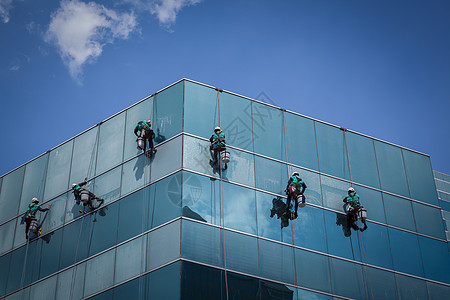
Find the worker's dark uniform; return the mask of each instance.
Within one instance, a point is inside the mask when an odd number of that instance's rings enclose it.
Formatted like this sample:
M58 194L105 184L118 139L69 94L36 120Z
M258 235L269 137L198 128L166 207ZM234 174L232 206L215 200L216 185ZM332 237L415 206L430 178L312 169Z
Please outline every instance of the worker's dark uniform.
M155 134L151 128L151 124L149 122L143 121L139 121L141 122L138 122L134 130L134 134L138 137L142 137L144 140L144 152L146 152L147 140L148 142L150 151L152 148L153 150L153 139Z
M289 212L290 203L292 199L294 199L295 213L297 216L298 204L298 198L303 195L304 192L307 187L306 185L301 178L296 175L292 176L291 176L288 182L287 186L285 190L287 195L286 210L286 212Z
M80 204L81 198L81 192L85 190L88 191L89 195L89 200L87 204L84 204L83 202L83 206L89 205L87 206L91 209L94 209L92 205L92 199L97 199L102 200L95 196L95 194L84 188L81 187L87 184L87 180L83 182L76 185L72 188L75 200L78 206Z
M39 211L44 212L50 210L47 208L42 209L38 204L32 203L28 206L27 212L26 210L25 219L26 226L25 230L27 240L28 238L28 233L30 225L33 220L37 220L35 216L37 211Z
M349 207L347 211L347 219L350 226L351 227L355 230L359 230L364 231L367 227L365 220L361 220L361 221L364 225L363 229L359 228L356 224L356 222L358 218L358 210L363 207L360 204L359 199L359 195L355 192L353 191L348 194L342 201L346 203L350 206Z
M225 135L222 131L218 131L218 135L216 132L210 137L210 144L211 142L210 150L212 150L214 151L214 155L215 163L218 163L218 153L225 150Z

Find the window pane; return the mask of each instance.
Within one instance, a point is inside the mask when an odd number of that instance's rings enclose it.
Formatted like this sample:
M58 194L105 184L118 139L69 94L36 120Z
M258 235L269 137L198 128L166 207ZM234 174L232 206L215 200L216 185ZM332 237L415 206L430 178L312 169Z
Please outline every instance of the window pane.
M323 205L326 207L331 208L338 211L344 212L344 202L342 201L347 194L347 190L350 186L350 184L346 182L342 181L329 177L321 175L320 177L321 181L322 189Z
M103 208L102 209L101 213L94 213L91 218L90 231L89 238L88 251L89 249L88 255L90 256L106 249L114 245L116 240L117 233L118 211L119 204L120 203L116 202L112 204Z
M153 128L154 128L153 111L153 96L136 105L132 107L126 111L126 122L125 135L124 156L124 160L136 155L142 151L137 149L136 138L134 130L138 122L144 120L150 120Z
M219 175L213 166L211 165L212 157L209 147L210 143L207 141L202 140L192 137L184 135L183 162L183 167L189 170L196 171L208 175L218 177Z
M288 154L288 162L304 167L315 170L318 170L318 164L316 143L314 127L314 122L313 120L286 112L285 115L286 123Z
M55 293L57 276L54 276L47 279L31 286L30 295L30 299L37 300L50 300L55 298Z
M0 197L0 223L1 223L13 217L17 214L20 198L25 167L21 167L3 177L2 183L2 187ZM28 200L31 202L31 199Z
M220 181L210 177L203 176L188 172L183 172L183 197L182 201L183 207L182 212L183 216L205 222L217 225L221 225L220 185Z
M114 268L115 248L101 255L87 261L86 266L85 284L84 293L85 297L102 290L108 287L113 285Z
M230 152L230 161L228 164L228 168L222 172L223 179L243 184L249 186L253 187L255 183L254 182L254 166L253 155L234 149L229 148L226 150Z
M317 173L312 172L297 168L293 168L292 166L288 166L288 170L289 176L296 170L299 174L301 179L303 180L307 187L304 194L306 198L306 203L311 203L322 206L322 202L321 191L319 176ZM288 185L286 180L284 188Z
M43 200L44 190L46 175L48 159L48 154L46 154L32 161L26 165L23 185L22 190L21 199L19 209L19 214L25 212L30 204L33 197L37 197L41 201ZM12 199L8 200L11 201Z
M409 197L408 187L407 185L406 178L401 149L392 145L377 141L374 141L375 145L377 159L380 177L381 185L382 189L390 192Z
M116 254L115 276L114 283L116 284L126 280L140 274L145 271L146 243L147 236L143 236L125 244L118 247Z
M386 223L384 208L381 192L360 186L353 186L356 192L360 198L360 202L363 207L367 209L367 215L368 219L373 220L384 223Z
M9 293L16 290L20 288L22 275L24 264L25 251L26 247L24 246L18 249L17 249L11 253L11 262L9 268L9 273L7 282L6 293ZM28 280L24 280L24 285L27 284ZM31 274L28 274L29 278Z
M72 140L51 151L49 155L49 159L47 177L45 188L45 194L44 199L47 200L68 189L69 172L70 168L68 167L71 161L73 144L73 140Z
M98 197L104 199L104 205L113 201L120 197L120 192L121 172L122 166L119 166L96 178L94 182L94 186L93 190L91 182L87 187ZM95 208L98 203L94 203Z
M445 235L445 231L443 223L441 214L441 210L436 208L424 205L414 202L412 202L415 220L418 232L428 235L443 239L446 239Z
M87 257L87 252L89 231L90 219L90 215L82 218L70 224L63 227L63 240L62 244L61 253L63 253L60 258L60 270L71 265L77 261L81 261Z
M260 292L259 279L235 273L228 271L226 274L227 278L228 288L228 299L245 300L260 300Z
M181 82L159 93L154 96L154 117L153 126L155 133L155 139L156 144L161 142L174 136L182 131L183 93L183 82Z
M406 273L419 276L424 276L419 245L418 240L416 235L406 232L390 228L388 228L389 235L394 266L395 270ZM405 251L406 248L409 251Z
M252 116L253 122L254 144L254 152L277 159L285 161L286 160L285 137L283 117L283 114L281 110L262 104L256 102L252 102Z
M297 289L298 293L298 299L313 300L328 300L335 299L330 296L322 294L316 293L306 290L301 289ZM294 299L296 299L295 297Z
M434 181L433 172L432 173L430 158L424 155L419 154L408 150L402 149L410 191L411 193L411 197L418 200L436 205L439 205L436 193L436 189Z
M333 289L333 293L336 294L356 299L361 299L365 298L366 292L365 288L367 283L364 280L361 266L357 264L333 258L330 258L330 264L332 283Z
M188 262L182 262L181 283L181 299L186 300L209 299L226 299L224 277L223 271L208 267Z
M332 175L349 180L349 174L347 156L345 144L344 132L338 128L325 124L319 122L315 122L319 160L320 171Z
M124 134L125 122L125 112L123 112L118 115L100 125L100 131L98 147L97 165L96 170L96 174L99 174L114 166L122 161L123 151Z
M252 134L251 105L251 101L247 99L224 92L220 94L220 115L221 127L226 134L226 140L227 144L243 149L253 151Z
M11 249L13 244L14 235L15 229L16 224L16 220L20 220L20 218L16 219L14 219L0 226L0 254L1 254ZM25 231L24 224L23 228L18 229L16 230L20 230ZM24 239L23 237L22 241L23 243ZM17 221L19 223L20 225L20 221Z
M446 299L450 299L450 287L433 283L431 282L427 282L427 286L429 294L429 299L432 300Z
M236 233L235 232L225 231L225 240L226 262L226 267L229 269L238 271L246 273L253 275L258 275L258 256L256 255L257 251L257 239L252 237Z
M8 273L10 261L10 258L11 254L5 254L7 255L0 256L0 270L2 270L0 273L0 297L5 295L6 285L8 278Z
M294 271L293 248L283 245L276 243L263 240L259 239L260 275L261 277L279 281L288 283L295 284Z
M352 181L378 188L380 187L374 147L373 140L369 138L350 132L345 132L346 136L350 165L352 176Z
M180 216L181 212L181 172L178 172L150 186L150 197L149 216L151 221L149 225L149 229L153 228Z
M189 81L185 81L185 95L184 100L185 102L184 106L185 110L184 121L184 131L203 137L208 138L212 133L214 128L219 125L218 114L218 93L215 89L198 84ZM197 116L203 116L200 118Z
M373 300L378 299L397 299L397 286L396 288L394 273L389 272L382 270L374 268L366 267L364 273L366 281L366 288L368 291L368 298Z
M43 204L42 207L43 208L47 207L48 204L51 204L50 210L47 212L40 212L40 219L44 218L46 213L47 215L42 225L42 233L44 234L50 232L56 228L64 223L64 220L66 208L68 193L67 193L60 196L48 203Z
M28 299L30 294L30 288L26 288L26 289L19 291L13 294L8 296L9 297L4 298L4 300L21 300Z
M360 235L362 238L362 242L360 246L356 251L364 251L363 254L365 255L366 263L379 266L386 268L391 269L393 268L388 235L386 227L373 223L369 223L369 228Z
M259 280L259 289L261 297L261 300L271 300L275 298L282 300L290 300L297 299L296 294L296 289L287 285L281 284L276 283L263 280Z
M297 285L304 287L326 292L331 292L330 279L330 274L328 260L326 256L302 250L296 249Z
M151 222L148 215L149 209L149 201L150 189L147 187L136 192L120 200L120 208L118 226L118 244L141 233L145 231L148 227Z
M29 256L27 260L27 272L29 268L32 276L32 282L58 271L58 264L59 260L61 243L62 235L62 229L54 232L41 237L41 238L31 243L34 244L34 251L31 251L31 245L29 245Z
M407 229L415 232L415 227L411 205L411 201L410 200L382 193L384 203L387 223L391 225Z
M288 180L288 174L287 165L282 163L271 160L257 156L255 156L255 165L256 183L256 187L260 189L278 194L283 194Z
M83 296L84 281L85 277L86 263L79 264L75 267L63 272L58 275L56 299L68 299L77 300L82 298Z
M151 232L148 234L147 257L147 270L151 270L164 264L176 259L180 257L180 221L175 221L163 227Z
M450 274L448 271L450 268L450 258L449 251L447 243L425 237L419 236L420 249L424 255L422 255L426 278L446 283L450 283Z
M323 210L321 209L310 206L306 206L303 208L299 208L298 214L298 218L294 221L295 227L294 234L295 232L295 245L312 249L319 251L326 252L327 250Z
M426 286L426 282L418 279L397 274L396 275L397 282L399 294L399 299L410 300L416 299L418 300L423 299L427 299L428 296Z
M124 195L137 189L150 182L150 161L145 155L141 155L126 163L122 166L122 180L121 195Z
M147 282L147 287L148 295L147 299L180 299L180 272L181 262L176 262L150 273L146 276Z
M260 236L287 243L292 244L292 230L290 226L284 226L292 223L284 214L286 210L285 207L286 200L283 198L278 198L270 194L268 194L257 191L256 193L257 209L257 213L258 235Z
M186 220L183 219L182 224L182 257L215 266L223 267L223 237L219 228L209 226Z
M154 154L153 159L151 159L151 181L153 182L162 177L168 174L181 168L182 144L182 137L180 136L158 147L158 152Z
M100 126L97 126L75 138L74 141L73 155L71 167L70 180L71 183L77 183L82 182L86 178L91 178L94 176L97 156L97 150L99 141L98 131Z
M226 227L250 233L256 234L256 214L255 191L250 189L227 183L223 183L223 196L224 218L224 223Z
M145 277L140 277L138 278L121 285L114 288L113 290L114 298L112 298L116 300L125 299L146 299L145 294Z

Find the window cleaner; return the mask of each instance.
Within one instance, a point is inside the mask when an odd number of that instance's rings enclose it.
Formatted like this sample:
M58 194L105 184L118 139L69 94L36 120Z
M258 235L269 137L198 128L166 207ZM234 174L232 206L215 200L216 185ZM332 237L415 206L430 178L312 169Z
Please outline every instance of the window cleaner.
M298 172L293 172L291 176L288 181L287 188L286 186L285 192L287 196L286 209L286 214L290 215L291 220L296 219L298 216L297 212L298 206L303 207L306 205L306 198L303 193L307 187L306 185L300 177ZM294 212L290 213L290 203L293 198L295 200L294 204L295 208Z
M359 200L359 196L353 187L348 188L348 195L342 200L345 204L345 211L347 215L347 220L350 227L357 231L359 230L362 232L367 229L366 219L367 217L367 210L361 206ZM361 229L356 223L359 218L364 225Z
M28 233L31 232L36 234L39 235L40 233L41 226L44 220L43 219L40 225L35 216L37 211L45 212L49 210L51 205L50 204L45 208L44 209L39 206L39 200L35 197L34 197L29 205L25 214L22 219L21 224L26 223L25 234L26 232L26 238L28 241Z
M157 151L153 146L153 139L155 135L152 129L151 128L151 122L152 121L149 120L145 121L139 121L136 126L134 130L134 133L137 137L137 147L139 150L143 150L146 156L149 157L154 153ZM147 151L146 152L147 140L149 145L149 150Z
M82 183L76 184L72 184L72 191L74 195L75 199L74 199L78 206L82 201L83 205L83 210L80 210L80 212L86 214L86 208L85 210L86 205L92 210L94 210L93 202L91 201L96 200L100 204L96 207L99 207L104 201L105 200L96 196L86 188L82 188L88 183L87 179L85 179Z
M218 126L214 128L214 132L210 138L210 151L213 151L213 155L214 159L213 164L216 166L220 165L219 164L219 154L220 152L220 157L222 161L224 164L224 170L228 169L227 168L227 164L229 163L230 159L230 154L226 149L225 134L224 134L219 126Z

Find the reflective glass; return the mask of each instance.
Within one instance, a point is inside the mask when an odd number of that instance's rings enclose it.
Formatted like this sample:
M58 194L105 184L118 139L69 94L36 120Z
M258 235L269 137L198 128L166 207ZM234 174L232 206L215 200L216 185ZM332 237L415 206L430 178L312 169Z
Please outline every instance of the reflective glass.
M97 155L97 151L99 140L99 126L97 126L75 138L74 141L73 154L70 175L70 183L78 183L82 182L86 178L92 178L95 174L95 170Z
M182 262L181 281L181 299L186 300L209 299L226 299L224 277L223 271L193 263L187 262Z
M124 164L123 163L122 170L121 195L124 195L137 189L150 182L150 162L148 158L144 155L139 156Z
M317 143L319 158L319 165L320 171L332 175L349 180L349 175L347 155L345 144L344 132L338 128L319 122L315 122L315 126L317 139Z
M148 234L147 255L147 270L151 270L180 257L180 221L175 221Z
M37 197L41 202L43 199L45 182L48 159L48 154L46 154L32 161L26 165L24 178L19 209L19 214L26 211L33 197Z
M138 122L145 120L150 120L153 128L154 128L153 111L153 96L136 105L130 108L126 112L126 122L125 133L124 156L124 160L125 160L142 152L142 151L137 149L136 139L136 135L134 134L134 130Z
M90 256L106 249L114 245L116 240L117 232L118 214L119 202L114 203L105 207L98 213L94 213L91 217L90 231L89 236L88 251L88 255Z
M415 231L415 227L413 214L410 200L398 197L383 193L382 195L385 208L386 219L388 224L395 226L413 231ZM368 214L369 217L369 211Z
M424 254L422 257L425 273L426 278L450 284L450 258L448 246L446 242L436 240L420 236L419 237L420 250Z
M16 290L20 288L23 271L24 265L24 261L26 247L24 246L17 249L11 253L11 261L9 266L9 270L6 290L6 294ZM28 282L24 280L24 285Z
M426 285L425 281L414 278L396 274L397 283L399 295L399 299L410 300L417 299L415 300L427 299L428 297Z
M253 150L252 130L251 109L251 101L247 99L224 92L219 94L220 100L220 117L221 127L226 135L226 140L227 144L243 149L251 151Z
M430 282L427 282L427 287L429 295L429 299L431 300L450 299L450 287L448 286L441 285Z
M190 133L207 138L212 134L215 127L219 125L218 112L218 93L215 89L195 83L189 81L185 81L184 92L184 131ZM224 132L225 136L228 133Z
M84 281L85 277L86 263L82 263L61 273L58 274L57 288L56 293L56 299L68 299L77 300L82 298L83 296Z
M380 176L381 186L382 189L390 192L409 197L408 189L402 155L401 149L395 146L378 141L374 141L375 146L379 172Z
M16 222L20 224L20 218L16 219L14 219L0 226L0 254L1 254L11 249L13 244L14 234L15 230ZM20 226L24 228L20 228L16 230L20 230L24 231L25 230L24 226Z
M288 178L287 169L287 165L279 162L257 156L255 156L255 161L256 187L260 189L278 194L283 194L287 184Z
M20 200L22 185L24 175L25 167L22 167L4 176L2 182L2 187L0 197L0 223L1 223L15 216L17 212Z
M257 234L256 223L256 211L255 192L254 190L227 183L223 183L223 198L224 220L225 227L254 234Z
M347 142L352 180L359 183L378 188L380 187L374 147L373 140L369 138L347 131L345 134Z
M298 285L304 287L326 292L331 292L330 277L330 273L329 266L328 257L322 255L307 251L296 249L297 284Z
M367 215L368 219L377 221L382 223L386 223L386 221L383 202L381 192L360 186L353 186L356 192L359 196L361 205L367 209Z
M217 170L212 165L212 161L213 157L209 148L210 144L209 142L185 135L183 137L183 167L186 169L199 172L208 175L212 176L219 177Z
M157 270L152 272L146 276L147 286L147 291L148 291L146 299L150 300L157 299L180 299L180 274L181 262L176 262Z
M16 224L15 228L15 232L16 233L8 232L5 238L8 239L8 237L13 238L12 236L14 236L14 241L12 247L15 248L21 245L26 243L25 230L25 221L22 225L21 222L22 217L18 217L14 221ZM11 222L5 224L0 227L0 241L1 243L3 237L2 234L3 229L1 228L12 222L11 220ZM12 228L10 230L14 231L14 227L10 227ZM1 248L2 248L0 245L0 253L2 253ZM7 240L5 245L9 245Z
M103 206L104 205L113 201L120 197L120 186L121 180L122 166L119 166L96 178L94 182L93 189L92 188L92 184L85 186L91 191L98 197L104 200ZM94 206L98 204L94 204Z
M160 92L154 96L154 115L153 126L155 133L155 145L174 136L182 131L183 93L183 81Z
M281 199L269 194L264 193L257 191L256 193L257 213L258 235L267 238L291 244L292 242L292 230L290 226L285 226L291 224L291 221L284 215L286 210L285 207L286 199L282 198Z
M145 231L148 227L151 222L148 215L149 209L149 201L150 189L147 187L136 192L120 200L120 207L118 225L118 244Z
M125 122L125 112L123 112L118 115L100 125L100 129L98 147L96 174L99 174L116 165L122 161L123 151L124 134Z
M417 235L406 232L399 230L388 228L392 257L393 257L394 269L398 271L418 276L424 276L420 251Z
M158 152L154 154L151 160L151 181L153 182L162 177L168 174L181 168L182 144L182 136L178 136L178 137L158 147Z
M411 193L411 197L418 200L436 205L439 205L436 192L436 188L432 171L430 159L429 157L424 155L413 152L408 150L402 149L409 187Z
M230 161L227 169L222 171L222 176L224 180L240 183L245 185L253 187L255 183L254 182L254 166L253 155L234 149L229 148L226 150L230 152ZM217 173L220 175L220 172Z
M330 263L331 277L333 289L333 293L336 294L356 299L364 299L366 296L366 289L365 291L366 284L365 280L363 276L362 267L357 264L342 260L333 258L330 258Z
M313 300L329 300L333 299L332 297L327 295L316 293L306 290L301 289L297 289L298 293L298 299Z
M32 282L58 271L58 266L60 253L62 234L62 230L56 231L41 237L41 238L31 243L33 246L33 252L30 244L29 249L29 256L27 259L27 273L31 273Z
M226 274L227 278L228 292L228 299L245 300L260 300L260 290L259 279L235 273L228 271Z
M118 247L116 253L115 276L114 283L116 284L126 280L140 274L145 271L146 243L146 236L143 236Z
M321 181L322 191L323 205L326 207L331 208L338 211L344 212L344 204L343 200L347 195L347 190L350 186L350 184L346 182L329 177L321 175L320 177Z
M256 238L233 232L225 231L225 242L226 264L227 269L229 269L254 275L258 276L258 256L256 255L257 251L257 240Z
M311 203L322 206L321 188L320 185L319 175L316 173L308 171L301 169L291 167L293 166L288 166L288 171L289 175L295 171L299 173L301 179L303 180L307 187L304 193L307 203ZM287 186L287 180L284 187L285 189Z
M30 288L26 288L26 289L19 291L5 298L2 299L6 300L21 300L28 299L30 294Z
M315 207L310 206L306 206L303 208L299 208L298 213L298 218L293 222L295 227L294 234L295 245L319 251L326 253L327 249L325 233L325 229L324 220L323 210ZM257 224L260 226L260 223Z
M366 267L364 272L366 283L367 295L367 299L375 300L376 299L397 299L397 289L395 281L394 273L393 273L378 269L369 267Z
M215 266L223 267L223 237L219 228L209 226L186 220L183 219L182 224L182 257Z
M112 300L113 298L113 290L110 290L106 291L93 297L89 298L91 300Z
M86 269L85 280L84 295L85 297L102 290L113 285L114 269L115 249L113 249L96 257L91 259L86 262Z
M55 298L55 293L57 277L56 275L45 280L31 286L30 293L30 299L37 300L50 300Z
M343 214L328 211L324 210L326 230L328 246L328 252L331 254L346 258L355 260L360 261L361 257L359 250L359 241L358 232L357 232L350 228L349 224L347 224L347 217Z
M286 128L287 136L288 162L304 167L315 170L318 170L318 164L316 142L314 127L314 121L310 119L296 115L291 113L285 112Z
M114 288L113 291L114 297L112 298L116 300L125 299L146 299L144 295L145 291L145 279L144 277L140 277L138 278L121 285Z
M259 248L260 270L260 275L261 277L279 281L284 282L291 284L295 284L294 269L293 248L280 244L259 239Z
M440 209L420 204L416 202L411 202L413 207L415 222L416 222L417 230L420 233L443 239L446 239L445 235L445 231Z
M60 270L74 263L84 259L87 257L88 250L88 246L90 219L91 216L89 215L78 220L63 227L63 240L62 244L61 253L65 253L60 258Z
M48 203L43 204L41 208L45 208L49 204L51 205L49 211L44 213L40 212L40 219L42 220L45 216L45 219L42 225L42 233L44 234L53 230L64 223L64 220L68 196L69 192L60 196ZM47 215L46 218L45 213Z
M181 212L181 172L178 172L150 186L150 194L149 217L150 222L149 229L153 228L180 216Z
M263 280L259 280L259 290L256 296L260 295L262 300L271 300L275 298L282 300L290 300L297 299L296 289L287 285L271 282Z
M62 145L55 149L50 152L49 157L47 176L45 187L44 199L47 200L54 196L67 190L69 183L69 174L70 168L69 168L72 156L73 140L72 140Z
M0 297L4 295L5 295L6 286L8 278L8 273L10 261L10 255L12 254L5 254L7 255L0 256L0 270L2 270L0 273Z
M386 226L379 225L374 223L368 223L368 229L360 234L360 236L362 239L359 249L354 249L357 251L363 251L364 258L366 263L386 268L391 269L393 268L388 235Z
M217 225L221 225L220 185L220 181L210 177L203 176L188 172L183 172L183 186L182 197L183 195L182 203L183 207L182 212L183 216L205 222Z
M279 109L274 108L257 102L252 102L252 117L253 123L254 145L254 152L277 159L285 161L286 159L285 136L283 116L283 112Z

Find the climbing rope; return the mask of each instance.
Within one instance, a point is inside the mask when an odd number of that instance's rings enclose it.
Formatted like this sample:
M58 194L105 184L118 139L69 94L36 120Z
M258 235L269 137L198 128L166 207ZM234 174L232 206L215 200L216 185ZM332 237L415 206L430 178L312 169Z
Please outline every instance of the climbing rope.
M77 241L76 252L75 250L74 264L76 263L79 246L79 244L82 232L84 217L82 217L81 220L80 230L79 235ZM69 300L71 300L73 296L73 291L75 278L77 267L78 266L74 266L73 269L71 282L70 295Z
M370 277L368 270L366 257L365 252L365 251L362 238L361 231L357 232L359 233L360 247L360 252L362 247L362 251L364 259L364 263L366 264L367 278L367 279L369 286L372 298L373 300L374 298Z

